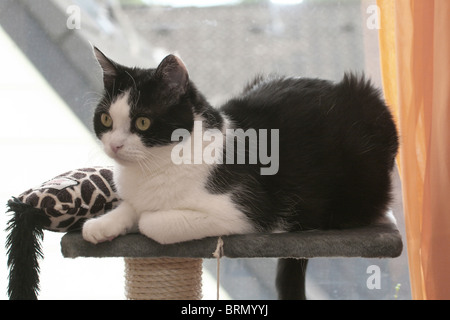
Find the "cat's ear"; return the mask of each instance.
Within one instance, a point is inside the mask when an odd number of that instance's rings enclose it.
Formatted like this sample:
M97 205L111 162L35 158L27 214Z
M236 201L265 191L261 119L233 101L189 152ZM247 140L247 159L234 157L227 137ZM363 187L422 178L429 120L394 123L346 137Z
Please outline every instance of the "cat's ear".
M168 90L168 94L177 99L186 92L189 80L189 77L187 69L181 59L173 55L169 55L164 58L157 68L156 71L156 75L159 79L165 85Z
M118 71L118 64L113 61L104 55L98 48L94 46L94 52L95 56L103 71L103 80L105 88L108 88L112 86L116 77L117 77Z

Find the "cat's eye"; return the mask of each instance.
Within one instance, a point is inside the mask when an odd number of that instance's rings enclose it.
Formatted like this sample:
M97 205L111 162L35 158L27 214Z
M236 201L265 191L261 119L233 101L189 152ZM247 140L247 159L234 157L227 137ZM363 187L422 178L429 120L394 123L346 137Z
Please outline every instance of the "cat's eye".
M101 115L101 122L104 126L108 128L111 127L113 122L111 117L108 114L104 113L102 114Z
M149 129L151 122L149 118L145 117L138 117L135 124L137 129L141 131L145 131Z

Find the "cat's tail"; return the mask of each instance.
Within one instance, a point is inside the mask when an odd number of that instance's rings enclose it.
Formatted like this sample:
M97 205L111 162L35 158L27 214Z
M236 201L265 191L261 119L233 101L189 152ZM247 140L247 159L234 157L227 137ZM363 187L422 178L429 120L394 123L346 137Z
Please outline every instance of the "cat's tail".
M41 243L43 239L43 226L48 222L48 218L42 211L22 202L16 198L12 198L7 205L9 208L7 212L13 212L12 216L7 225L6 232L8 232L6 242L7 255L8 255L7 263L9 270L9 274L8 295L11 300L36 300L39 289L39 259L43 259L43 255Z
M276 286L278 294L278 299L283 300L306 300L305 285L305 278L308 259L282 258L284 259L278 259L277 271L276 280Z

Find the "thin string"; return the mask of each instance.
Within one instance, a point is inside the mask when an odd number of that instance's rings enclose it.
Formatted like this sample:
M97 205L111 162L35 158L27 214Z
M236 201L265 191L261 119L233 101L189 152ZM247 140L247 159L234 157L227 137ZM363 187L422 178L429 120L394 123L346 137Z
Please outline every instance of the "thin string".
M220 260L223 255L224 255L223 246L223 241L221 237L219 237L217 242L217 246L215 251L214 251L213 255L217 260L217 269L216 273L217 285L217 300L219 300L219 296L220 280Z

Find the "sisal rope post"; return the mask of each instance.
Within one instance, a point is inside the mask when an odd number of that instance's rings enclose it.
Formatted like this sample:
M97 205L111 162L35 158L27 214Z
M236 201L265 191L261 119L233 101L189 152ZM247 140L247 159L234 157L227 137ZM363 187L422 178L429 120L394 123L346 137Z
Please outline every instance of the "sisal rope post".
M125 262L125 290L126 298L132 300L200 300L202 297L202 259L192 258L124 258Z

